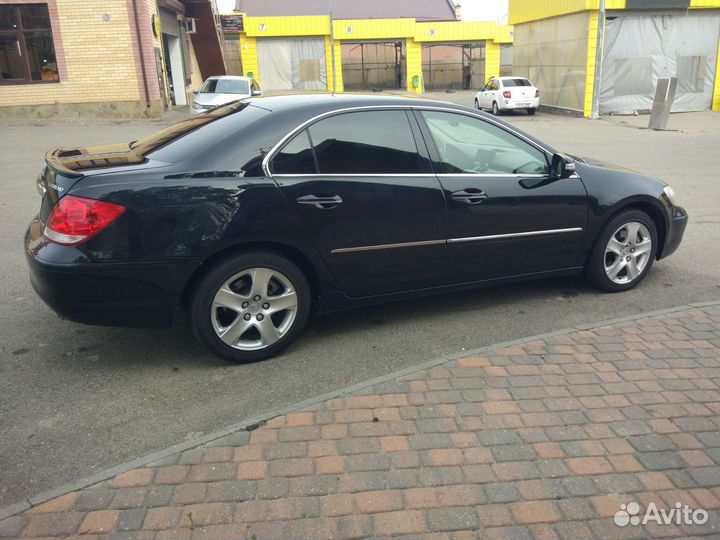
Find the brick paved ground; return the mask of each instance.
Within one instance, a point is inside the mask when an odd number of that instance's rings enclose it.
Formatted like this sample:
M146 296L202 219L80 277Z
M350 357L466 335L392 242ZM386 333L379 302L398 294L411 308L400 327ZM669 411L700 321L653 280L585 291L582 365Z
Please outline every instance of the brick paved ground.
M254 431L237 433L208 445L123 474L95 486L54 499L0 522L0 536L16 537L211 538L274 539L366 538L370 537L551 539L677 537L720 535L720 306L682 311L536 341L454 361L314 408L274 419ZM615 525L612 517L623 505L634 501L670 510L676 502L707 510L710 520L704 525Z

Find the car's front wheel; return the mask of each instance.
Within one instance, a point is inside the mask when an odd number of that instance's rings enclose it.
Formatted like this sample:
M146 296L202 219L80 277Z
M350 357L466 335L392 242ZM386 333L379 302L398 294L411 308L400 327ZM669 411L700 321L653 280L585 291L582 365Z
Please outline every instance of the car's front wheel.
M638 285L648 273L654 261L657 249L657 231L654 221L644 212L637 210L630 210L621 213L611 219L598 237L587 261L586 270L590 281L600 289L611 292L625 291Z
M480 107L479 102L477 98L475 98L474 103L474 108L480 110Z
M259 252L239 255L226 259L215 266L202 278L194 296L191 312L192 327L199 340L215 354L231 362L252 362L272 357L288 346L300 334L310 314L311 292L306 278L301 270L291 261L279 255Z

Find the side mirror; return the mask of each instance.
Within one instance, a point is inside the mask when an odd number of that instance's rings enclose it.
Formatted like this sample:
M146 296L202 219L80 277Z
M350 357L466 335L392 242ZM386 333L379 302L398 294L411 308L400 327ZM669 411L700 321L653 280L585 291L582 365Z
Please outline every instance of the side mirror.
M262 95L262 91L260 90L252 90L251 95L254 96L260 96Z
M573 159L563 154L557 153L552 156L550 171L550 177L554 179L561 179L570 177L574 173L576 168L574 160Z
M192 93L195 95L199 94L198 93L198 90L194 90Z

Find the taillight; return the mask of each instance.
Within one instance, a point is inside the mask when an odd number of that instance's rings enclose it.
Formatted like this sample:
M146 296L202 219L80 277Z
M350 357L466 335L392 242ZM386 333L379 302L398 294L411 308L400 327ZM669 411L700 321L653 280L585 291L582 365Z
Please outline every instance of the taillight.
M539 89L536 89L535 92L535 97L540 97L540 93Z
M86 241L106 228L125 212L125 207L120 205L71 195L67 195L59 200L52 210L44 231L45 237L58 244L69 245L79 244Z
M508 90L504 91L503 92L503 97L509 99L511 98L511 92Z

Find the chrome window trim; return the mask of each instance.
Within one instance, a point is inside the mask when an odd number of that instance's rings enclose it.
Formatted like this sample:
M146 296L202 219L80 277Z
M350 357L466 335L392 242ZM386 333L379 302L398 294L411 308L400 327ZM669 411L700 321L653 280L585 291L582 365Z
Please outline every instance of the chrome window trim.
M432 240L412 242L385 244L367 246L363 246L347 248L338 248L331 250L332 254L355 252L380 250L410 247L435 245L448 243L444 238L440 240Z
M553 154L546 148L513 129L494 120L483 116L472 110L465 111L448 107L428 105L366 105L368 106L350 107L336 109L319 114L301 123L280 139L268 152L262 160L262 168L267 178L274 178L270 170L269 163L282 146L299 132L314 123L327 117L353 112L379 110L413 110L417 111L430 110L448 112L473 117L489 123L514 135L548 155ZM349 173L347 174L333 174L333 176L347 176L361 173ZM389 176L385 174L367 174L371 176ZM524 178L529 175L516 175ZM297 176L314 176L305 174ZM417 175L407 173L411 176Z
M573 232L582 232L584 229L580 227L569 228L533 231L471 237L452 238L443 240L433 240L401 243L373 245L344 248L338 248L331 250L332 254L357 252L399 248L421 246L457 243L476 241L491 240L511 238L528 237L544 235L572 233Z
M555 229L548 230L530 231L515 233L511 233L492 235L456 238L451 238L446 241L449 243L457 243L475 241L492 240L519 237L527 237L543 235L562 234L576 232L582 232L584 228L578 227L573 228Z
M349 177L429 177L436 177L435 173L419 173L415 174L411 173L348 173L344 174L336 173L284 173L273 175L273 178L293 178L302 177L306 178L323 177L338 177L342 178Z

